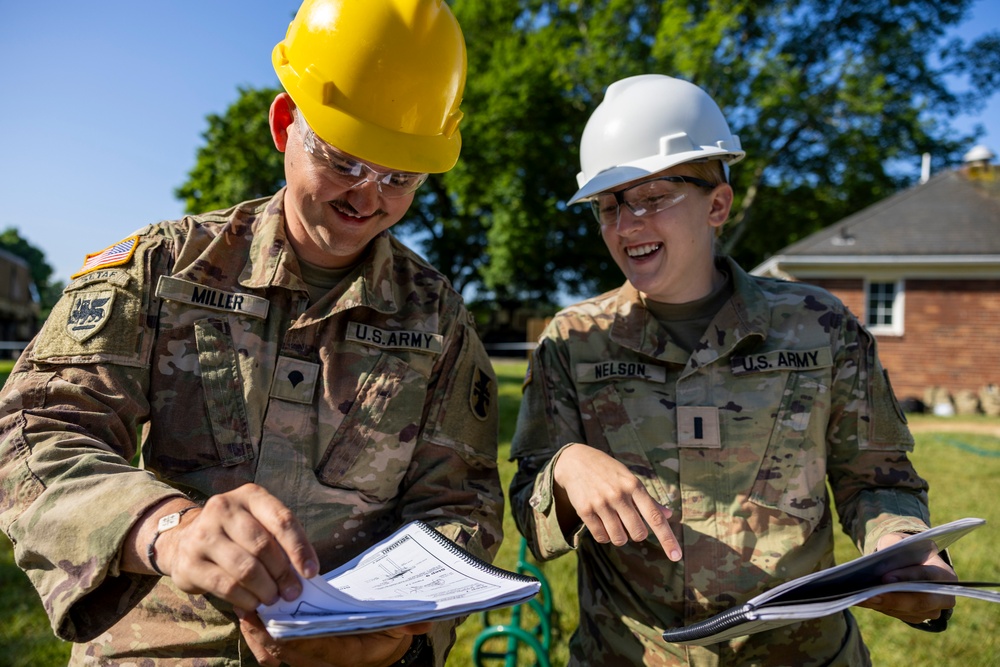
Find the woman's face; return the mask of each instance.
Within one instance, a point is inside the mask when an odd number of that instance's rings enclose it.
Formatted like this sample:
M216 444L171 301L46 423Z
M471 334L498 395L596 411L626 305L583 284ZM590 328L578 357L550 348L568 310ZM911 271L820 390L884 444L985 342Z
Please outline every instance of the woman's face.
M626 206L620 206L617 224L601 225L602 236L613 258L629 282L649 299L666 303L686 303L706 296L711 292L714 273L714 247L717 229L725 223L732 204L733 192L728 184L722 183L710 189L689 183L669 183L672 195L684 195L677 203L658 212L637 216ZM649 178L631 182L610 191L615 192L665 176L680 176L697 177L690 168L681 164Z

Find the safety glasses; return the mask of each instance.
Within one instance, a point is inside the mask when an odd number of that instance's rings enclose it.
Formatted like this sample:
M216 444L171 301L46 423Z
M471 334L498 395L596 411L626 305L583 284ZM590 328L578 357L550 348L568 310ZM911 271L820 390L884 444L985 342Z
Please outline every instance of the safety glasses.
M383 172L372 169L369 165L342 152L324 141L308 126L301 113L297 112L295 116L296 125L302 138L305 151L328 168L329 174L346 188L358 188L369 182L374 182L380 194L389 198L401 197L415 192L426 180L428 175L424 173L393 171Z
M620 191L601 193L590 199L591 206L595 216L602 226L617 224L620 216L620 207L624 204L635 217L647 216L667 209L681 202L687 196L675 185L685 183L712 190L717 185L696 177L684 176L663 176L645 181Z

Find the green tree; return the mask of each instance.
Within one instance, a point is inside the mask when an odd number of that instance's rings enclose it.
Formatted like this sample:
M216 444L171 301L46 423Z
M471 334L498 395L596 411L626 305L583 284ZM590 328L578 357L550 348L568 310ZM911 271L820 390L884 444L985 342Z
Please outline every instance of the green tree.
M722 246L749 267L785 245L894 192L915 177L922 152L931 152L937 167L956 161L973 137L954 134L949 120L957 114L981 108L1000 83L1000 33L993 33L972 44L944 40L945 31L965 18L970 0L813 0L801 1L723 0L662 3L622 0L594 3L555 1L454 0L454 7L465 32L470 54L463 155L459 167L446 177L456 210L478 215L487 243L478 269L485 287L497 295L552 296L556 290L591 292L619 284L621 277L605 258L598 235L582 206L566 209L562 204L575 189L579 135L608 83L624 76L650 72L668 73L698 83L718 100L749 155L733 172L737 201ZM965 93L949 88L947 75L966 79ZM440 228L449 229L446 211Z
M564 205L575 189L579 135L609 82L631 75L658 71L695 82L716 97L749 156L732 171L737 200L723 240L723 249L749 269L780 248L894 192L917 178L921 153L931 152L935 169L955 163L975 138L954 132L950 119L980 109L1000 85L1000 30L969 44L944 35L966 17L973 0L690 0L684 3L641 0L450 0L465 34L470 65L463 107L463 155L454 170L430 178L399 228L461 291L493 304L550 303L563 294L589 294L618 285L621 281L586 207ZM240 89L240 99L222 116L210 115L206 141L187 183L176 191L191 211L227 206L250 197L269 194L282 184L281 159L271 144L266 123L266 109L276 91Z
M5 250L23 259L28 263L32 280L38 292L40 304L40 318L44 319L58 299L64 286L61 281L51 281L53 269L46 260L44 252L23 238L15 227L9 227L0 233L0 248Z
M175 190L175 196L185 202L185 209L189 214L229 207L244 200L271 195L284 185L283 156L273 147L268 122L268 111L271 101L281 90L272 88L255 89L239 87L237 100L221 115L210 113L207 117L209 127L203 135L205 143L198 151L194 168L189 172L187 181Z

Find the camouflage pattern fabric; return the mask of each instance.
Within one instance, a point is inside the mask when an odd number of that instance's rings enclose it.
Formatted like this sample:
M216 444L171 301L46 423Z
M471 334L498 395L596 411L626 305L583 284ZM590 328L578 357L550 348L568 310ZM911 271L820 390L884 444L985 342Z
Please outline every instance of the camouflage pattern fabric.
M661 631L705 619L787 580L833 565L833 521L825 484L829 481L844 528L865 552L889 531L919 532L929 526L925 483L915 472L905 454L914 444L877 357L874 339L833 295L813 286L751 277L731 261L722 265L734 281L734 295L719 311L691 355L676 345L644 306L631 284L560 311L545 331L531 361L511 455L519 464L510 489L514 518L538 559L549 559L574 550L579 561L580 625L571 642L572 664L674 666L865 665L869 659L851 615L846 613L704 648L664 643ZM621 547L597 544L583 527L566 541L553 510L552 469L562 446L581 442L609 453L628 466L654 498L674 511L670 523L684 550L681 562L669 562L655 538Z
M231 607L214 598L180 592L168 580L119 570L121 543L136 520L155 502L181 493L197 501L254 481L292 508L320 555L322 571L338 566L409 520L422 519L481 558L491 561L500 545L503 498L496 465L497 429L496 378L461 299L442 276L387 233L375 238L365 259L339 285L312 307L284 233L283 190L271 199L245 203L232 209L151 226L138 233L133 255L123 264L97 267L72 281L34 342L20 358L0 398L0 525L14 543L16 559L37 589L57 635L77 643L72 664L133 665L256 665L240 637ZM444 622L430 638L437 664L442 665L458 624ZM141 468L131 467L141 428Z

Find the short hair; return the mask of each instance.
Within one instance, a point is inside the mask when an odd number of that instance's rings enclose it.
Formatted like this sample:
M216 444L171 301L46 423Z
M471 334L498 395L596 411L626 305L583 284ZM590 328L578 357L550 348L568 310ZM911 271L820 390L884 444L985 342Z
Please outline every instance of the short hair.
M728 174L722 161L717 159L701 159L682 163L676 167L682 167L691 172L690 175L707 181L714 184L729 183Z

